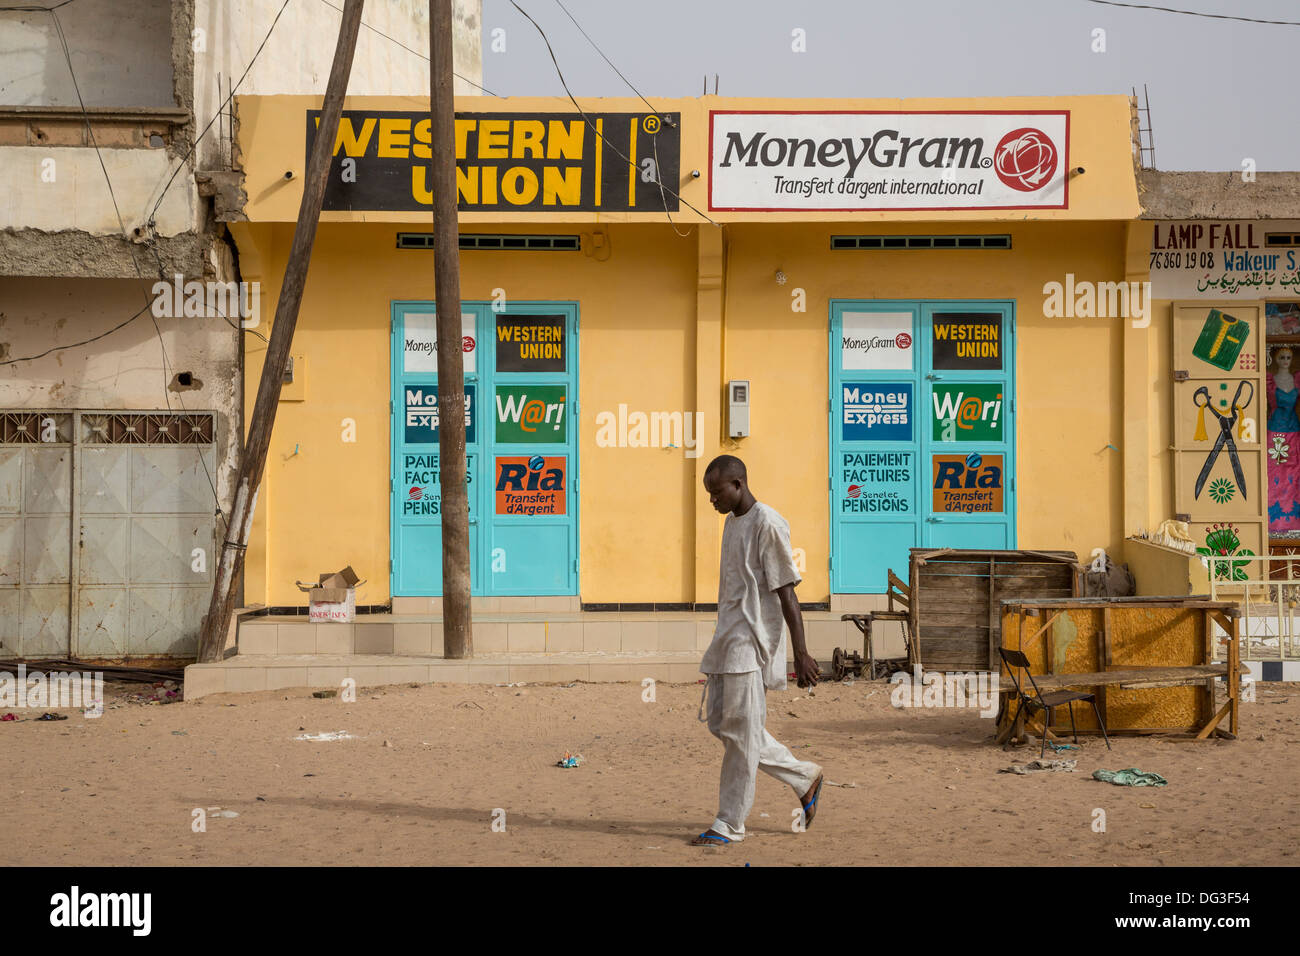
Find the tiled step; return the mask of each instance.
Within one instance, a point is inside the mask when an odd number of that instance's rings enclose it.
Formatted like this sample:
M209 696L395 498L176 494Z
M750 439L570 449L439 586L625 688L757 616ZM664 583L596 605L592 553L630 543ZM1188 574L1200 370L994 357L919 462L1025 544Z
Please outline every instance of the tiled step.
M454 683L568 682L576 680L599 682L640 682L646 678L667 682L694 682L701 678L698 668L700 654L693 651L670 654L483 654L469 660L449 660L438 657L390 654L311 654L237 655L217 663L189 665L185 670L184 699L192 700L215 693L272 690L292 688L339 689L345 678L352 678L358 687L417 682Z
M507 653L668 654L689 653L702 654L711 640L716 620L714 615L683 612L627 613L538 611L530 612L488 612L474 615L473 640L475 655ZM302 617L268 616L241 619L237 641L238 655L442 655L442 617L430 614L379 614L359 616L355 624L313 623ZM862 637L852 622L841 622L837 613L804 612L805 634L811 654L828 661L835 647L862 651ZM878 656L902 655L902 643L894 625L882 624L876 643Z

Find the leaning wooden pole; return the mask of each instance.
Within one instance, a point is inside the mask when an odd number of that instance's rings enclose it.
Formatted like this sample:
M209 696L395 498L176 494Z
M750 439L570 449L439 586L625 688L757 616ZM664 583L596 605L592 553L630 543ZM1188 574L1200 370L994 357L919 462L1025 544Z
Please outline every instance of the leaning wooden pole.
M431 178L438 352L437 356L442 549L442 574L444 655L448 658L467 658L473 655L470 597L471 593L464 409L465 402L460 293L452 37L452 0L430 0L431 144Z
M364 0L346 0L338 39L319 124L304 179L302 199L251 419L225 538L217 564L213 594L203 626L197 661L207 663L220 660L244 564L246 549L280 395L284 371L288 361L310 260L363 12Z

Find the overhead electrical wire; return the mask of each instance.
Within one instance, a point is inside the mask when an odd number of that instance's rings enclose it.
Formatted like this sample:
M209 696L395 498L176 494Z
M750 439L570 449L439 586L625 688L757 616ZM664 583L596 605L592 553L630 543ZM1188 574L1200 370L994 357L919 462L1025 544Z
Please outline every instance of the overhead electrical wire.
M74 0L63 0L61 2L49 7L37 5L22 5L6 6L0 7L0 12L51 12L76 1Z
M1300 26L1300 21L1288 21L1263 19L1224 14L1219 14L1173 8L1162 6L1121 2L1117 0L1084 0L1088 2L1108 6L1168 13L1214 19L1269 25Z
M557 4L569 18L596 51L623 81L652 112L658 115L658 111L600 48L566 7L561 0L556 0ZM677 237L684 238L690 235L689 230L683 232L678 229L667 209L665 189L661 178L658 174L660 167L657 149L658 137L652 139L656 177L656 181L660 188L661 198L668 221Z
M394 43L398 46L428 61L431 59L428 55L410 47L393 37L364 22L363 19L361 26ZM496 95L476 82L453 71L454 76L492 96ZM320 0L327 6L341 13L342 9L326 0Z
M653 112L657 112L654 106L640 92L599 47L563 3L562 0L555 0L558 5L592 46L623 81L646 105Z
M594 127L586 113L581 107L568 87L552 46L547 35L540 25L525 11L514 0L510 0L511 5L535 27L541 36L547 48L563 88L575 108L588 124ZM661 189L665 190L683 204L714 226L720 225L674 190L662 183L660 172L656 163L656 180ZM630 166L636 165L629 157L615 146L601 132L596 133L603 144L607 145L617 156Z

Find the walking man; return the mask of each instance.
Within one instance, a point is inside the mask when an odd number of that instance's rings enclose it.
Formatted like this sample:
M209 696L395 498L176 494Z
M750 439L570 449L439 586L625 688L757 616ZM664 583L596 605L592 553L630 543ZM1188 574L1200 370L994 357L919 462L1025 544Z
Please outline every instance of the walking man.
M794 665L799 687L816 685L821 669L806 649L801 613L794 589L801 579L792 561L788 522L772 508L757 501L749 489L745 464L733 455L716 457L705 470L704 485L716 510L727 515L722 540L717 626L700 668L707 677L700 713L707 709L708 729L724 743L718 814L711 827L690 842L695 845L723 845L744 840L744 822L752 806L758 768L792 787L801 804L805 829L813 820L823 783L822 767L799 759L765 730L765 689L786 689L786 657L782 620L788 626L794 650Z

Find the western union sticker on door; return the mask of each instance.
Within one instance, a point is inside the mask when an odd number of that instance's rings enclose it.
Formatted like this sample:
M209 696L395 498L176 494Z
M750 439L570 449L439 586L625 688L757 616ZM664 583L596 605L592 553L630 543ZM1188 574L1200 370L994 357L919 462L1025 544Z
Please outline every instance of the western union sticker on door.
M966 455L932 455L932 486L933 490L932 509L933 513L1003 513L1003 456L973 453Z
M561 456L535 456L497 457L495 461L495 513L499 515L566 515L567 458Z
M566 372L565 335L565 315L499 315L496 322L496 363L498 372Z
M597 210L660 212L679 209L676 194L663 186L679 183L680 113L628 113L465 113L455 114L456 177L458 206L461 211L534 211ZM341 117L322 209L367 211L428 210L433 206L430 176L430 118L426 112L382 110L345 110ZM310 157L321 111L306 111L306 155Z

